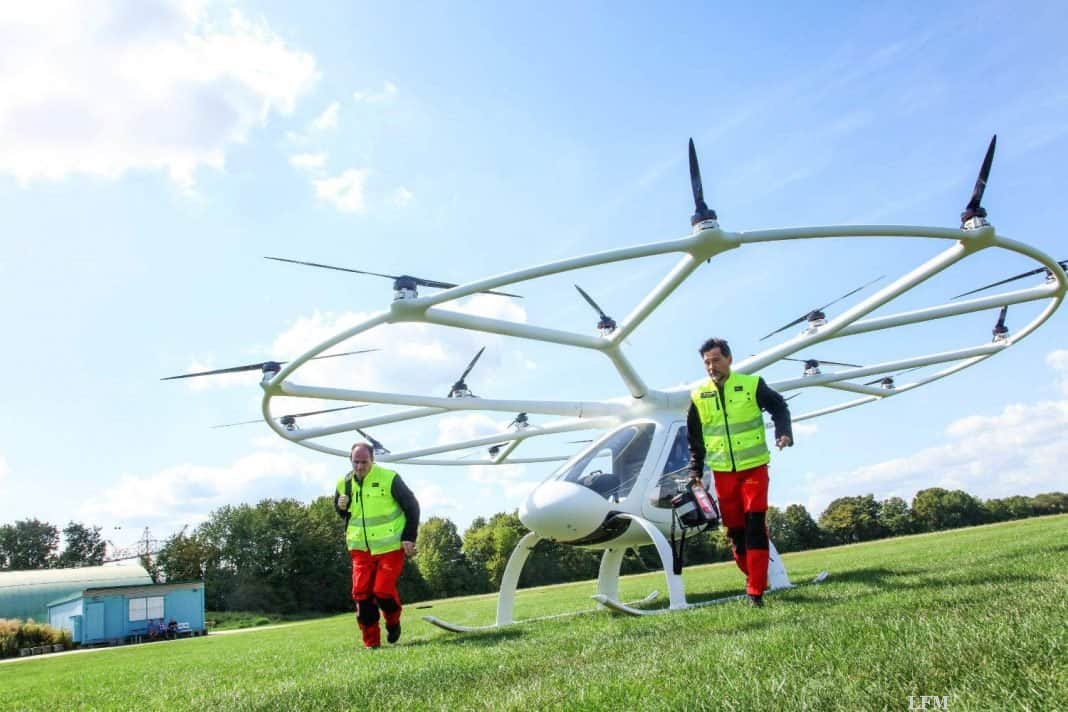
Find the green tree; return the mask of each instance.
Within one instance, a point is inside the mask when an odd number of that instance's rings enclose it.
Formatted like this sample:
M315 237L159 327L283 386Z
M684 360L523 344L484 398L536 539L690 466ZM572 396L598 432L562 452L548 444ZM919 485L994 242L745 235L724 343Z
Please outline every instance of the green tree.
M476 568L465 556L462 550L463 543L454 523L446 518L432 517L421 525L417 540L418 556L418 569L425 581L433 597L438 598L485 592L490 587L484 568Z
M17 521L12 525L0 526L0 560L5 570L28 570L48 568L54 565L56 559L55 554L59 541L59 532L55 526L35 518Z
M878 519L878 505L872 494L863 496L843 497L833 500L819 519L819 526L835 543L849 543L876 539L884 534Z
M488 522L483 518L476 518L465 532L463 539L463 550L468 559L476 570L480 567L485 570L490 587L494 590L499 589L508 560L520 539L527 531L520 521L517 512L494 514Z
M878 516L878 521L887 536L895 537L914 533L916 526L911 511L907 503L901 497L891 497L879 503Z
M1034 513L1038 515L1043 515L1063 513L1068 512L1068 494L1060 492L1051 492L1037 495L1031 499Z
M1020 496L1011 496L1006 498L996 499L991 499L981 502L985 521L996 522L1026 518L1034 515L1034 506L1031 498Z
M822 537L819 527L803 505L791 504L783 511L770 505L767 514L767 524L770 538L780 552L799 551L819 547L822 542Z
M923 531L934 531L978 524L983 522L986 514L978 499L960 490L949 491L942 488L929 488L918 492L913 499L912 509L915 520Z
M195 532L191 535L177 534L166 540L157 557L157 563L165 579L170 582L197 581L204 580L208 569L213 565L217 565L218 551L208 544L199 533Z
M57 566L61 568L102 565L105 557L106 543L101 536L101 526L88 527L72 521L63 529L63 536L66 546L57 559Z

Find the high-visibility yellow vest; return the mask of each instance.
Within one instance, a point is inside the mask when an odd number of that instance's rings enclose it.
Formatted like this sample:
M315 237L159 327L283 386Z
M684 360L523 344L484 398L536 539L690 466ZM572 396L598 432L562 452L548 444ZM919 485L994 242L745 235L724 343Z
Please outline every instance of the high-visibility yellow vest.
M747 469L768 463L770 459L770 453L766 443L764 420L755 396L760 376L731 372L721 392L712 379L690 393L700 418L706 452L705 465L715 471L727 472Z
M373 465L361 483L352 472L337 483L338 495L346 495L346 483L351 477L348 525L346 531L347 549L367 551L374 555L386 553L402 548L401 536L406 524L406 516L391 494L391 488L396 472Z

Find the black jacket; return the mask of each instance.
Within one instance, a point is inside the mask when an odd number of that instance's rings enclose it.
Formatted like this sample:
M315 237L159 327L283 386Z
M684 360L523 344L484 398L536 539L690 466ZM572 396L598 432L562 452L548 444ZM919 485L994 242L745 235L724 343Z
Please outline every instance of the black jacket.
M391 494L405 514L406 523L401 535L401 540L415 542L417 536L420 514L419 504L415 496L403 481L397 474L393 479L391 487ZM339 494L335 490L334 499L334 506L337 513L347 524L349 517L349 512L340 508L338 504Z
M793 442L792 428L789 409L785 400L780 394L769 387L761 376L756 391L756 400L759 407L770 414L773 420L776 440L783 435L789 436ZM689 468L691 477L701 478L703 474L705 454L706 454L703 435L703 429L696 406L691 401L687 417L687 431L691 457Z

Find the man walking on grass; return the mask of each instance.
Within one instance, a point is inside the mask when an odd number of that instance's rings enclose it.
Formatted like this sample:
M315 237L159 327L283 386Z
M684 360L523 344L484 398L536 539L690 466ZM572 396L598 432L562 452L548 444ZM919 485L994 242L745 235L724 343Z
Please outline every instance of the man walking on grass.
M365 648L380 648L380 610L385 619L388 643L396 643L401 634L401 603L396 585L406 558L414 555L420 512L418 501L396 472L378 466L374 461L373 447L367 443L357 442L351 449L350 458L353 470L337 483L334 499L335 509L346 522L346 541L352 563L352 596L356 604L357 620Z

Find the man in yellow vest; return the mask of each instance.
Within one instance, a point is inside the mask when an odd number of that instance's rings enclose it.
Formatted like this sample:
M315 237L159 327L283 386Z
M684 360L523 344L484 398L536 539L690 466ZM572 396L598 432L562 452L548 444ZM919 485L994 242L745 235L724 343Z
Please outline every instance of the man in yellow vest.
M400 620L402 608L396 585L402 570L405 556L413 556L420 514L419 505L415 497L396 472L378 466L374 461L373 447L367 443L359 442L351 447L350 458L353 470L338 482L334 498L335 508L346 523L346 541L352 563L352 596L356 605L358 622L365 648L380 647L379 611L385 616L388 642L395 643L401 636Z
M688 437L691 453L690 478L700 480L706 467L712 471L723 523L727 528L735 561L747 578L746 592L751 605L761 608L767 583L769 549L766 519L770 453L766 441L762 410L770 412L775 428L775 444L780 450L793 444L789 409L784 399L767 385L761 377L731 371L732 356L728 342L713 337L701 345L700 353L710 380L691 392L691 402L688 414Z

